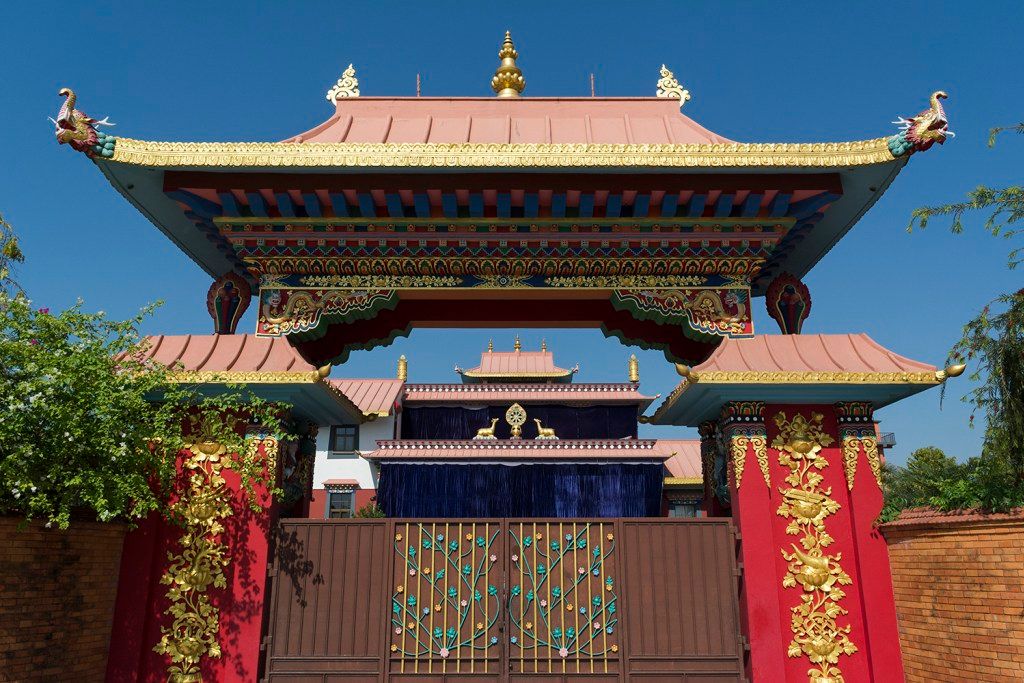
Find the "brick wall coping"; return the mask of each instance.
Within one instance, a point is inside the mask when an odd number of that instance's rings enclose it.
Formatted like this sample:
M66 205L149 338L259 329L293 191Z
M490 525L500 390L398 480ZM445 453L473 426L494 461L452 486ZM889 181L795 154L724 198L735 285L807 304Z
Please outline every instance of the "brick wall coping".
M927 507L904 510L897 519L879 526L881 531L931 527L935 528L992 523L1004 524L1008 523L1024 523L1024 507L1012 510L1006 513L986 513L975 510L953 511L942 511Z

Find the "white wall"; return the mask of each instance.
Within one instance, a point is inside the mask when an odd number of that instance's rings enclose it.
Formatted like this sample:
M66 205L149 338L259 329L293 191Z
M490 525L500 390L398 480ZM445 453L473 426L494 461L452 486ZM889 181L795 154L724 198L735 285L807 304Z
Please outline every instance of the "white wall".
M332 479L352 479L357 480L361 489L377 489L377 476L370 462L359 456L328 459L328 453L331 425L322 425L319 430L316 442L317 447L312 486L315 490L324 488L324 481ZM359 424L359 451L365 454L376 449L377 439L394 439L395 419L394 415Z

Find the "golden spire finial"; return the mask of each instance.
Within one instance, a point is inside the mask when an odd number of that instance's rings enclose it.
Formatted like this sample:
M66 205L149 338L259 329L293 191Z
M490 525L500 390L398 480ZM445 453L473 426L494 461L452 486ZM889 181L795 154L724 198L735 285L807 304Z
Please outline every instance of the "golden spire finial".
M490 339L488 343L487 351L489 352L493 352L494 348L493 339Z
M337 82L326 94L326 98L329 102L333 102L339 99L351 97L359 97L360 93L359 88L359 84L353 64L350 64Z
M691 97L689 91L683 88L670 70L663 64L660 70L661 77L658 81L656 94L658 98L680 99L680 110Z
M630 383L639 383L640 380L639 375L639 365L635 354L631 354L628 363L628 375Z
M547 351L546 339L544 339L542 338L541 350L543 351Z
M398 360L397 369L397 379L404 381L408 380L408 362L406 357L403 353Z
M516 351L520 351L521 349L521 343L519 335L517 334L514 341L514 350Z
M501 63L492 79L491 86L499 98L518 98L527 85L521 71L515 63L519 55L515 48L509 31L506 31L502 47L498 54Z

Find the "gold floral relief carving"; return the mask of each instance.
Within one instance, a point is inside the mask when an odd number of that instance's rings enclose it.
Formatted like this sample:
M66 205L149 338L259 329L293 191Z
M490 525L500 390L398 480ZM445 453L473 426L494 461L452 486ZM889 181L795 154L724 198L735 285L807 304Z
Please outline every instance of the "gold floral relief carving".
M793 637L787 651L789 657L807 657L812 666L808 671L808 681L812 683L841 683L844 679L838 664L841 656L853 654L858 649L849 636L852 626L839 624L839 618L849 612L839 604L845 596L842 586L852 584L851 577L840 567L841 553L828 554L826 550L834 541L827 531L825 520L840 509L840 504L831 498L832 488L822 486L825 477L820 473L830 465L821 450L833 443L833 438L822 430L823 415L812 412L810 419L798 414L789 419L783 411L773 417L780 432L771 443L778 452L779 463L790 471L784 480L789 487L779 487L783 500L776 513L790 521L786 528L787 535L799 536L799 545L790 543L792 550L780 549L788 565L783 588L802 588L799 604L791 608L791 629Z
M859 456L861 445L861 441L856 436L850 435L845 435L842 440L842 453L844 469L848 490L852 490L855 478L857 462Z
M767 439L765 435L751 435L750 442L766 485L770 488L771 485L767 449Z
M224 530L222 520L233 514L230 504L231 493L222 474L223 470L231 467L231 456L220 443L205 441L189 445L183 467L188 479L187 487L171 507L172 514L181 518L185 526L178 552L168 552L169 565L161 578L161 583L168 586L166 596L171 603L163 613L172 619L170 625L161 625L161 638L153 651L170 657L168 683L198 683L202 681L200 663L203 657L219 658L221 654L219 639L219 609L211 603L209 588L226 588L224 569L231 560L222 537Z
M224 571L230 562L230 550L223 537L225 529L223 521L234 514L231 504L232 492L227 486L222 472L233 467L233 455L221 444L209 439L190 444L182 465L188 483L171 506L171 514L182 521L184 528L177 552L168 552L168 565L160 581L168 587L166 594L170 604L164 612L171 624L161 624L161 639L154 648L155 653L169 656L168 683L202 683L200 665L203 657L217 658L221 656L219 610L211 601L210 588L223 589L227 587ZM268 473L274 476L280 445L276 438L263 434L248 438L248 455L256 458L262 445Z
M750 443L750 438L746 435L741 433L739 434L734 434L731 439L731 453L733 464L735 487L736 485L737 491L740 487L745 466L747 450Z

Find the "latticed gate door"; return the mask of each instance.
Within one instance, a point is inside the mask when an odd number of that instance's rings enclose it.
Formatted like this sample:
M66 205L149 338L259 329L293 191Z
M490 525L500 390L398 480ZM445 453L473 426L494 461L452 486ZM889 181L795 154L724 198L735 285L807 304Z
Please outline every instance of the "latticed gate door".
M389 668L391 682L409 678L442 680L450 674L474 674L473 681L502 681L502 652L505 645L503 636L505 613L503 606L505 569L508 559L505 525L498 521L468 521L439 520L396 522L394 528L394 571L391 616Z
M507 610L510 678L515 681L535 680L540 674L560 674L570 680L585 675L587 679L619 680L619 652L618 637L619 607L616 590L618 572L613 523L564 520L512 521L507 525L510 543Z
M422 522L397 522L394 535L394 590L392 596L389 671L393 681L407 677L424 678L471 674L474 681L535 680L540 674L582 674L618 680L618 661L615 537L613 523L562 520L457 522L443 520Z

